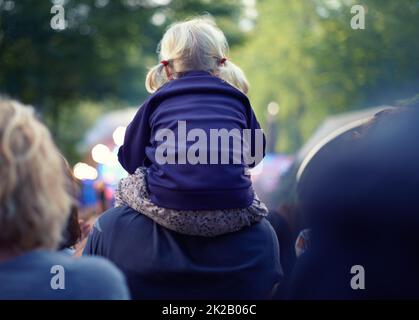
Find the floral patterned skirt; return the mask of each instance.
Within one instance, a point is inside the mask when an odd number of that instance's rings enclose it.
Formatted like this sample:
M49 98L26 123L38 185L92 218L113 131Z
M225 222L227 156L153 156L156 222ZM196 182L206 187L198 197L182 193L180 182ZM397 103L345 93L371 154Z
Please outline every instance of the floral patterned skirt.
M116 191L115 202L115 207L126 205L143 214L150 218L160 225L176 232L188 235L209 237L213 237L224 234L235 232L260 221L268 215L268 210L264 203L260 201L256 194L252 203L248 208L241 209L237 209L194 211L186 211L163 208L156 205L151 201L146 181L146 168L140 166L135 173L121 180Z

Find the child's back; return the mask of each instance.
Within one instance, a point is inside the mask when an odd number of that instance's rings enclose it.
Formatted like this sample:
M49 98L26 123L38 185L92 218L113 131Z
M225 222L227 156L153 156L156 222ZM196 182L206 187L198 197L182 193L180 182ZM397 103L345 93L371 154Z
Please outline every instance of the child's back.
M147 180L152 200L159 206L181 210L207 210L241 208L249 207L253 200L250 176L246 173L247 165L243 156L244 139L247 128L254 143L260 145L259 158L263 157L264 138L259 126L248 100L244 94L224 81L204 71L191 71L185 73L179 78L166 84L151 96L142 107L127 131L124 145L119 154L121 163L132 174L140 165L148 167ZM244 152L258 153L255 147Z
M189 235L214 236L236 231L259 221L267 215L267 210L254 193L248 169L258 164L264 157L265 139L247 97L248 83L242 71L227 59L228 45L224 35L211 20L199 18L175 24L167 30L160 44L161 63L150 70L146 80L146 87L152 94L143 105L127 129L124 144L119 151L119 161L131 175L121 182L116 195L116 205L128 205L169 229Z

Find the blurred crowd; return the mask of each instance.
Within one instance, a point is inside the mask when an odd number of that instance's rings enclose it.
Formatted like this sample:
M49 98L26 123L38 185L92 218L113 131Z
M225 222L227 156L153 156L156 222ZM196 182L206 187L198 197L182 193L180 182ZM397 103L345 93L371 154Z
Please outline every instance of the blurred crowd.
M345 133L322 148L306 167L298 182L298 201L292 206L283 205L279 210L271 212L268 218L275 231L279 245L277 262L281 269L277 284L267 297L258 291L250 298L286 299L419 298L419 266L419 146L419 110L413 106L386 110L379 113L367 123ZM149 262L148 268L139 272L125 268L122 273L111 263L104 259L84 257L80 258L97 214L81 216L78 207L79 189L65 160L54 145L46 127L36 119L31 108L3 98L0 102L0 181L0 283L7 283L9 287L0 293L0 298L104 298L129 299L129 289L133 298L170 298L166 292L172 292L172 297L196 299L196 283L201 285L201 298L215 298L215 291L206 287L188 264L182 266L182 272L164 283L154 280L159 277L168 278L161 273L174 271L166 266L177 261L163 261L164 257ZM65 295L58 295L36 287L41 269L48 267L50 263L60 263L69 268L74 287ZM229 283L218 296L226 298L233 298L241 284L231 279L227 260L221 261L209 256L213 264L224 264L222 271L218 270L216 281ZM113 258L118 266L118 255L136 255L150 258L146 248L139 252L134 238L131 243L124 243L119 252L113 252ZM96 280L102 284L79 282L91 271L75 266L85 260L94 269L102 265L95 273ZM353 266L361 266L365 277L359 289L351 286ZM181 246L191 246L198 237L168 234ZM269 281L270 274L246 274L260 282ZM229 237L228 242L238 249L249 244ZM109 205L100 200L95 212L103 212ZM103 238L96 245L116 249ZM177 295L179 282L190 290ZM149 235L149 226L136 232ZM48 256L34 258L33 254L40 252ZM88 251L94 252L102 249L89 247ZM18 294L17 289L25 286L26 290ZM24 272L25 276L21 278L13 276ZM98 195L104 190L97 186ZM218 237L227 240L230 235ZM215 277L210 271L206 276Z

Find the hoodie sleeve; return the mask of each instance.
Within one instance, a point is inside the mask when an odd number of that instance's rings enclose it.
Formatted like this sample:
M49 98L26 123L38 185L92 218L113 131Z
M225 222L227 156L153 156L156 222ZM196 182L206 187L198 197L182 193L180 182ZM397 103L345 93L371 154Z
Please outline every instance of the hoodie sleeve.
M249 103L248 128L252 130L250 135L251 139L250 148L250 153L251 151L250 157L255 157L254 163L250 164L249 167L252 168L258 165L263 159L265 157L266 141L265 135L262 130L254 112L252 108ZM258 153L261 155L257 158ZM255 145L257 141L258 145Z
M149 143L150 139L151 130L149 122L148 109L149 109L147 100L140 108L132 121L127 128L124 140L124 143L120 148L118 152L118 159L123 168L130 174L134 174L138 167L143 166L147 156L145 151L146 147Z

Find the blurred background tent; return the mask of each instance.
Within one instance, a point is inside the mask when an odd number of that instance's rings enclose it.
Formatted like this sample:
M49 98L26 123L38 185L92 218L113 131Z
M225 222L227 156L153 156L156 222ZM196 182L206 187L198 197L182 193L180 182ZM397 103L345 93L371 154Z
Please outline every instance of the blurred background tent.
M99 117L93 126L89 129L84 138L80 146L81 150L85 152L95 145L99 143L105 143L113 139L116 145L121 145L123 141L124 133L125 130L134 117L138 109L136 108L126 108L109 112Z
M374 115L383 110L391 109L394 107L388 106L383 106L379 107L371 108L356 111L348 112L332 116L326 118L313 134L301 148L297 153L295 162L298 164L298 169L296 178L299 179L307 165L320 149L333 140L349 131L353 130L369 122L374 116Z
M274 161L276 162L276 170L273 170L268 167L266 171L256 177L255 182L255 188L259 196L267 205L271 210L277 210L282 204L286 203L291 204L295 202L295 196L294 192L299 179L307 166L320 150L333 141L350 132L353 132L373 119L373 118L379 111L394 109L391 105L371 108L343 113L327 117L317 128L307 141L295 154L293 158L276 155L273 161L273 156L268 154L267 161L268 165Z

